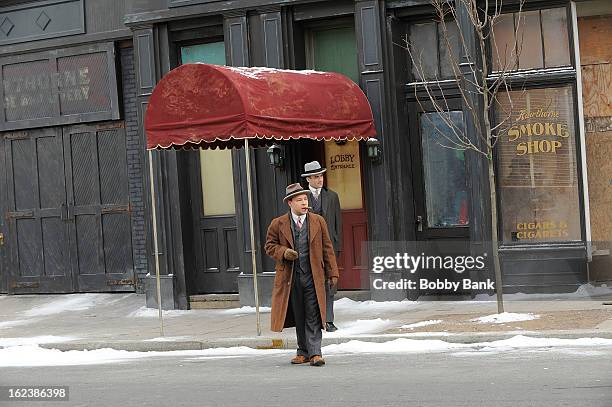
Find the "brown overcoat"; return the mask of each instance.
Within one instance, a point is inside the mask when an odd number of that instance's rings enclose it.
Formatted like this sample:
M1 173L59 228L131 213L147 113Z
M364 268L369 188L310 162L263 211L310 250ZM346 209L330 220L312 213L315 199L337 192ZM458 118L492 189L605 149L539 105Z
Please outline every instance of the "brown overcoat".
M295 249L291 227L290 212L272 220L268 228L265 249L266 253L276 261L274 286L272 293L271 322L271 330L275 332L281 332L283 328L295 326L292 309L288 306L291 289L293 272L292 262L284 259L283 255L287 248ZM325 292L325 280L330 277L339 275L334 250L324 218L313 213L308 213L309 237L309 254L312 273L323 327L325 324L326 297Z

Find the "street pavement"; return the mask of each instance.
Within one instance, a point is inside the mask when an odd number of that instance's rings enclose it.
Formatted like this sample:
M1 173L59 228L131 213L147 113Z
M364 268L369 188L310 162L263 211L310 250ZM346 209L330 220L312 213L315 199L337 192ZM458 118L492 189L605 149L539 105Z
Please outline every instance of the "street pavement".
M233 407L280 406L331 406L370 407L374 406L429 407L609 407L612 403L612 347L594 347L587 349L573 347L511 350L457 350L430 353L398 354L339 353L326 356L327 364L323 367L289 365L290 352L265 355L221 356L161 356L108 364L53 367L17 367L1 368L0 385L56 385L69 386L69 402L0 402L4 406L123 406L229 406Z

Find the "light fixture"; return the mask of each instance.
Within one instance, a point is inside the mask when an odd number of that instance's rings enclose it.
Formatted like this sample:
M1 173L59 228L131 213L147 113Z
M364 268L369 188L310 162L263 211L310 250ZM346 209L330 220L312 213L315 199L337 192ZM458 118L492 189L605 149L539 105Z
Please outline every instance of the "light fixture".
M271 165L278 168L282 168L284 164L283 150L281 146L277 144L274 144L267 149L267 153L269 157L269 160Z
M381 158L381 153L380 142L378 139L374 138L369 138L366 143L367 149L367 154L370 159L374 162L379 161Z

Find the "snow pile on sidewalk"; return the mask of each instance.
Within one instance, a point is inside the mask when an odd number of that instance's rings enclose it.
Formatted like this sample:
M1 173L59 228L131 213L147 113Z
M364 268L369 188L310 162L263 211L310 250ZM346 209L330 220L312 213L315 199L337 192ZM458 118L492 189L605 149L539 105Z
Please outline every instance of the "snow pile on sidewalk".
M396 322L386 319L376 318L378 319L373 319L365 320L361 319L341 323L337 323L338 330L334 332L325 332L322 334L326 337L330 337L341 336L341 337L354 335L378 333L386 330L396 325Z
M11 327L26 325L31 323L35 320L31 319L29 320L16 320L4 321L0 322L0 329L9 328L13 328Z
M404 329L413 329L427 326L439 324L443 322L442 320L429 320L425 321L421 321L416 323L405 325L403 325L399 328Z
M236 308L225 309L218 311L223 315L233 315L256 314L256 308L251 306L242 306L244 307ZM259 306L259 313L270 313L272 308L267 307Z
M576 291L568 293L524 293L504 294L502 298L506 301L526 301L549 300L588 300L595 297L606 296L612 296L612 287L608 287L605 283L598 287L588 283L578 287ZM475 296L474 301L496 301L496 295L479 294Z
M483 324L493 323L494 324L499 324L517 322L534 320L540 318L539 315L535 315L531 313L515 313L505 312L500 314L494 314L481 317L469 320L472 322L477 322Z
M45 336L28 337L6 338L0 338L0 347L9 347L26 346L42 344L47 344L60 343L72 341L80 338L72 337L56 336L49 335Z
M132 318L137 318L141 317L146 318L156 318L159 316L159 312L157 308L148 308L145 306L143 306L129 314L128 317ZM193 312L189 310L162 310L163 317L171 317L183 315L188 315Z
M23 316L30 317L46 316L66 312L81 311L89 309L98 305L107 305L122 300L126 296L119 296L112 294L65 294L57 297L59 297L58 299L23 312Z
M599 346L612 347L612 339L594 338L567 339L551 338L537 338L518 335L508 339L489 342L471 343L452 343L439 340L422 340L401 338L383 343L366 342L357 340L352 340L346 343L329 345L322 349L324 354L359 353L418 353L441 352L459 350L486 351L506 351L518 349L539 348L587 348Z
M33 345L0 349L0 367L40 366L61 366L102 364L117 363L126 361L157 357L188 357L193 360L223 357L258 356L283 353L293 353L295 350L260 350L247 347L217 348L203 350L156 352L143 352L116 350L107 348L87 351L62 351L55 349L46 349Z
M334 311L336 312L345 314L350 313L373 313L396 312L406 311L412 309L418 302L406 300L400 301L387 301L381 302L369 300L365 301L355 301L348 298L342 298L334 301Z

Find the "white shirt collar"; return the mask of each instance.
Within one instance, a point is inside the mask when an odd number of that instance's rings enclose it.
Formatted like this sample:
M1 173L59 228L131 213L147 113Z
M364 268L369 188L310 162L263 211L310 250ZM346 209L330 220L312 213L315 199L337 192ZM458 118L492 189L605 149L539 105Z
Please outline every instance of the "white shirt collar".
M291 214L294 221L297 224L298 217L300 220L302 225L303 225L307 214L299 215L294 214L291 210Z
M313 188L313 187L309 185L309 188L310 190L313 194L314 195L318 197L320 194L322 188Z

